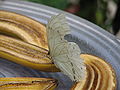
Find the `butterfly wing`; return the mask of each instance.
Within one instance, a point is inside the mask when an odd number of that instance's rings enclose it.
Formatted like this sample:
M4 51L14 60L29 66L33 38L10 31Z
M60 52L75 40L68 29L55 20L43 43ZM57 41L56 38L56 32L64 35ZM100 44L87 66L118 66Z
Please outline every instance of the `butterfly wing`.
M64 38L65 35L70 33L70 30L66 22L66 20L64 16L64 14L60 14L56 16L53 16L50 20L47 25L47 31L48 43L50 54L51 56L56 55L58 55L56 54L60 52L56 51L56 47L57 49L58 51L58 45L60 48L61 45L59 44L63 44L62 45L66 43L66 39L65 41Z
M75 81L79 81L83 79L85 75L85 71L86 69L84 63L85 62L81 59L80 58L80 50L77 44L72 42L69 42L66 40L64 38L65 35L70 33L70 29L66 21L64 14L59 14L59 15L52 17L48 24L47 25L47 29L48 43L51 57L55 64L64 74L68 75L71 79L71 80Z

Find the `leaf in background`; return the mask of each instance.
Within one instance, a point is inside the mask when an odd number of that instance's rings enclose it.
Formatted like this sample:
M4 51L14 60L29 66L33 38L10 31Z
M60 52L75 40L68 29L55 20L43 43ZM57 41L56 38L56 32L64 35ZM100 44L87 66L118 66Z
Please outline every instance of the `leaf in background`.
M68 5L68 0L26 0L29 1L42 4L49 6L50 6L60 9L64 10Z
M104 17L102 11L98 9L96 12L96 22L99 26L100 25L104 22Z

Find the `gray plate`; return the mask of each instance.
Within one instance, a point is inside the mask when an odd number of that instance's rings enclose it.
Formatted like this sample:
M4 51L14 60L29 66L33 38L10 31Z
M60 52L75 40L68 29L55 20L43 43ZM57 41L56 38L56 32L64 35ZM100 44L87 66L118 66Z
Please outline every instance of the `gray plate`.
M120 90L120 50L120 43L118 39L116 37L97 26L81 18L65 12L66 16L72 31L72 35L67 36L66 39L70 40L68 41L73 41L77 43L80 47L82 51L82 53L89 53L100 57L104 59L109 63L110 63L115 70L116 71L117 79L117 90ZM52 16L50 15L55 15L62 12L63 14L63 11L58 10L47 6L36 4L31 3L23 1L11 0L4 0L0 1L0 9L3 10L7 10L16 12L30 17L37 20L42 23L45 24L47 24L48 19ZM1 77L18 76L26 76L45 77L50 77L58 79L61 84L59 86L57 90L68 90L72 84L72 82L67 77L60 73L47 73L34 70L22 66L5 60L0 59L0 73Z

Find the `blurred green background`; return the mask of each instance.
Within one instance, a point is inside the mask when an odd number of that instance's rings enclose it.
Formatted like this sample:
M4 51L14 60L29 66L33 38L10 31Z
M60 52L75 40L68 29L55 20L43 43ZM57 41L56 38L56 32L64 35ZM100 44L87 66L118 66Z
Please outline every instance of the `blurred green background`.
M117 6L118 0L26 0L29 1L42 4L56 8L66 11L81 17L98 25L108 31L112 33L113 32L112 27L112 22L115 16L115 14Z

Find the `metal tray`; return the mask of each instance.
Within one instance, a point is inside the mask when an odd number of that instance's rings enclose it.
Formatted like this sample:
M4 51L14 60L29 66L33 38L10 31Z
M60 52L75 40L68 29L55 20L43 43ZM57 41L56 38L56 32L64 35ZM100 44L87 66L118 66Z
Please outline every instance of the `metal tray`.
M120 90L120 43L118 39L114 36L103 29L81 18L71 14L64 12L60 10L56 9L46 6L38 4L36 4L24 1L10 0L1 0L0 3L0 10L7 10L22 14L30 17L36 20L37 20L43 24L47 24L47 22L51 16L51 15L55 15L59 13L65 13L67 17L67 19L73 33L65 38L69 40L69 41L73 41L77 43L80 47L82 51L82 53L89 53L97 56L102 58L112 65L112 66L115 70L117 77L117 90ZM73 83L68 77L60 73L48 73L42 72L25 67L3 59L0 59L0 77L16 77L20 76L29 77L33 76L34 77L50 77L58 79L60 83L57 89L58 90L68 90L71 86Z

